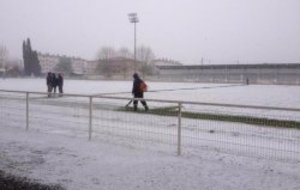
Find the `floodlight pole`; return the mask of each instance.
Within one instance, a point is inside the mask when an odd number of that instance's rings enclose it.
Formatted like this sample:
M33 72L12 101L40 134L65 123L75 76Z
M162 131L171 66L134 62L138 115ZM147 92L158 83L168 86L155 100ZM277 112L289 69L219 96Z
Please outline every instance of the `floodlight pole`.
M134 67L135 73L137 69L136 68L136 64L137 66L136 61L136 22L134 22Z
M136 40L137 42L136 35L136 25L139 21L137 15L137 13L130 13L128 14L130 23L133 23L134 25L134 69L135 73L137 71L136 66Z

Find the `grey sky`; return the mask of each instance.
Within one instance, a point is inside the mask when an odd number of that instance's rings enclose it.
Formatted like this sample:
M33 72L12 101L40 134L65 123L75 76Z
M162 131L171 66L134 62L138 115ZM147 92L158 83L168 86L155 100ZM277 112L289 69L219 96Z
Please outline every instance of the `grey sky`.
M180 61L186 64L199 64L202 57L207 65L211 59L211 64L234 63L246 63L279 62L300 62L300 0L0 0L0 44L5 45L12 56L22 57L21 47L22 42L27 36L31 38L33 48L44 53L63 54L71 56L79 56L86 59L95 59L97 52L101 46L111 46L115 48L126 47L133 49L133 25L129 23L127 14L131 12L137 12L140 22L137 26L137 44L150 46L158 57L165 57Z

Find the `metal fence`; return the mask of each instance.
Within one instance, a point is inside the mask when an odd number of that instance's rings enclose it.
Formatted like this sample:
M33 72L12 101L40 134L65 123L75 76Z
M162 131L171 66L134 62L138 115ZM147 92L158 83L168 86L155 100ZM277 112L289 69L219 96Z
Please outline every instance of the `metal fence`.
M175 152L179 155L183 154L190 155L201 155L206 151L270 159L300 161L300 109L271 107L205 103L146 99L151 110L146 112L140 103L138 111L133 111L132 106L124 106L132 99L114 96L92 96L73 94L65 94L61 97L56 94L49 97L47 93L0 90L0 104L1 108L0 115L1 119L0 124L7 127L17 127L40 132L60 134L117 144L138 148L152 149L164 152Z

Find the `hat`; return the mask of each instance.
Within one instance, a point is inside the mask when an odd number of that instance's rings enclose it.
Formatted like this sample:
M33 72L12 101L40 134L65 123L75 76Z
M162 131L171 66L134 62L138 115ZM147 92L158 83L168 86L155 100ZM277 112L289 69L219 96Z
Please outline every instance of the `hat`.
M139 78L139 75L136 73L134 73L133 76L135 78Z

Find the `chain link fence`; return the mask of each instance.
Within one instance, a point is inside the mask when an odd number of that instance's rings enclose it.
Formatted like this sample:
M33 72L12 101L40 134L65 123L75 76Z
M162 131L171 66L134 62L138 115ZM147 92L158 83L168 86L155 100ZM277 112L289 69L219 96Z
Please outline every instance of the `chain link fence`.
M12 91L0 91L1 119L1 126L22 128L26 130L48 133L60 134L78 138L85 138L90 140L121 145L136 148L144 148L157 151L188 155L200 155L207 151L268 159L295 161L300 161L300 109L257 106L201 103L199 102L189 102L145 99L151 109L146 112L140 102L138 111L133 111L131 99L127 98L108 96L91 96L72 94L65 94L61 97L57 93L49 97L47 93Z

